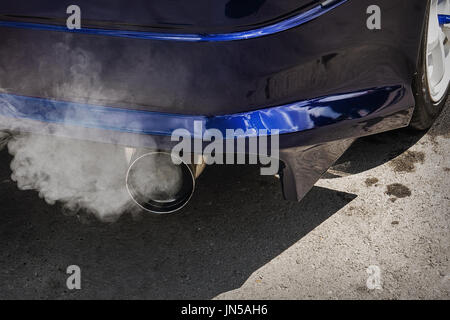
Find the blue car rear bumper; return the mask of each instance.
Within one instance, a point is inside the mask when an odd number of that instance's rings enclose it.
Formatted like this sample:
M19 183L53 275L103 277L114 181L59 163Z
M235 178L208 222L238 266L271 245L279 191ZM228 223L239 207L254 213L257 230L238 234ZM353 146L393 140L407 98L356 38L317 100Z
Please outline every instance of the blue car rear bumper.
M417 66L422 34L426 3L422 0L378 0L383 12L382 30L369 30L366 26L366 9L374 3L370 0L332 2L337 6L309 8L315 15L297 13L283 19L301 24L286 27L283 21L247 29L257 33L231 29L230 33L188 32L169 31L162 39L163 32L140 26L130 34L117 28L88 28L78 32L60 32L61 25L36 24L32 17L3 15L0 4L0 58L0 130L36 132L104 142L169 150L174 145L169 136L175 129L184 129L195 135L195 123L200 121L203 129L215 128L221 131L242 129L248 137L256 137L264 129L267 135L278 129L280 135L280 159L284 164L282 171L284 191L286 198L299 200L357 137L408 126L415 103L411 87Z
M275 129L277 134L295 133L322 127L339 122L365 118L385 109L393 107L404 101L407 90L403 87L398 85L389 87L375 88L356 92L324 97L241 113L213 116L204 116L173 114L110 107L62 101L0 93L0 117L33 120L43 123L50 123L76 127L101 129L139 134L169 136L177 129L185 129L193 138L201 138L204 132L195 131L195 127L200 121L203 130L212 129L219 129L225 137L227 130L242 130L246 137L255 137L262 133L270 135Z

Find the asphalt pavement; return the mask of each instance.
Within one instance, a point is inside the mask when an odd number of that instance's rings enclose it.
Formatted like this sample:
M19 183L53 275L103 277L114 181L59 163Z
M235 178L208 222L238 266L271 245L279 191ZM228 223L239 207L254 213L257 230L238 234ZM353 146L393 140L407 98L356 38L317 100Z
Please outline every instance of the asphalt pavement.
M284 202L278 180L273 177L260 176L257 166L211 166L201 175L194 198L180 213L164 216L135 215L125 214L116 223L104 223L85 213L72 214L63 209L61 204L49 205L41 199L35 191L20 191L11 179L11 157L5 149L0 152L0 298L19 299L169 299L425 299L450 299L450 105L446 109L428 133L403 129L359 139L315 186L301 203ZM66 268L74 264L81 268L81 290L68 290Z

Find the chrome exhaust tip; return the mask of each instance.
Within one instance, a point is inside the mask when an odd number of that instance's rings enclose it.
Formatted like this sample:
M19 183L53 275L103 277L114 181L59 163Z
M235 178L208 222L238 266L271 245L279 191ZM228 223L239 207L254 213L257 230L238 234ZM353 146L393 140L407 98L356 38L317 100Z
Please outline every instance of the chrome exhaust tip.
M195 168L180 161L180 164L174 164L171 154L163 152L149 152L138 157L132 162L128 169L126 177L126 185L129 195L136 204L144 210L152 213L161 214L166 214L176 212L185 206L189 201L194 193L196 180Z

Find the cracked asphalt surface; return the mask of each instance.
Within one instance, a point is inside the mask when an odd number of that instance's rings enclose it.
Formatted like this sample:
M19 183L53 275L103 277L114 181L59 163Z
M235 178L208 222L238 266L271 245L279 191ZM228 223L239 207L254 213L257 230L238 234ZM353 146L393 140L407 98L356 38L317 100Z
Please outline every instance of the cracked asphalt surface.
M66 215L60 205L49 206L32 191L19 191L10 178L9 162L11 158L4 149L0 155L0 299L213 299L450 299L450 287L450 109L448 105L428 134L403 129L358 140L316 185L301 203L283 202L278 181L274 178L259 176L259 168L252 166L218 166L208 168L200 178L197 191L191 202L181 213L162 217L125 215L117 223L105 224L85 215ZM70 291L66 288L66 267L75 264L82 269L82 290ZM380 288L371 290L366 286L369 266L379 269Z

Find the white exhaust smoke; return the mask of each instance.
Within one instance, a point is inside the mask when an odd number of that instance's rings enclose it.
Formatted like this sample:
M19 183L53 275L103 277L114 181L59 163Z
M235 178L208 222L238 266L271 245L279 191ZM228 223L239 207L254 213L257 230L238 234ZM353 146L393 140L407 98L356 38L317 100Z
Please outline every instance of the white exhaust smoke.
M11 163L12 175L12 180L17 182L19 189L24 190L34 189L38 191L41 198L50 204L60 201L64 203L67 209L75 211L83 209L93 213L101 220L114 220L132 205L124 182L128 164L122 146L64 139L52 136L30 135L20 135L12 138L8 145L9 152L15 157Z
M63 133L59 135L57 127L44 127L42 133L51 133L52 135L41 135L19 134L8 141L10 135L0 132L0 149L6 145L14 157L11 164L12 178L22 190L37 190L41 198L51 205L60 200L69 211L76 212L81 209L91 212L101 220L114 220L127 210L134 211L140 209L131 199L126 187L126 175L130 163L132 152L123 146L70 139L57 137L67 135ZM58 52L58 56L70 65L64 82L55 84L47 94L62 100L70 101L75 97L85 103L94 105L102 101L127 101L127 89L125 84L122 90L108 91L102 84L102 65L96 61L91 53L64 43L57 43L52 49ZM148 165L154 172L154 179L145 183L146 188L154 188L154 190L144 190L150 194L161 192L167 186L177 186L180 182L168 180L180 178L176 174L171 177L165 174L173 164ZM0 107L13 113L17 112L14 100L0 101ZM68 121L74 116L81 118L86 115L80 114L74 115L72 111L66 115ZM53 67L41 63L44 73ZM8 130L21 131L7 120L7 124L13 126ZM139 179L144 180L148 178L147 174ZM56 65L63 65L59 61Z

